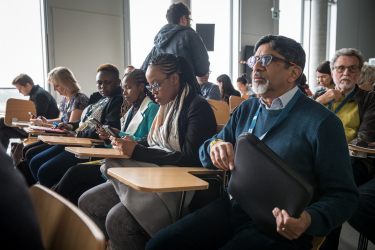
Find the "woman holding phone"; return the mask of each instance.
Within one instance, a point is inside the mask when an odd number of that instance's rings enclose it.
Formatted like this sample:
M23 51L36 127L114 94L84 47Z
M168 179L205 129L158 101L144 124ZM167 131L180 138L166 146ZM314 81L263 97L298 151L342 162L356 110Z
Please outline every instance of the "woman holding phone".
M99 139L95 125L90 120L90 118L95 118L103 124L109 125L115 128L120 128L120 112L123 101L122 94L122 90L120 86L119 72L116 66L109 64L102 64L97 70L96 81L99 92L92 95L93 103L84 109L81 116L81 120L67 123L60 123L59 127L63 128L72 132L71 136L86 138ZM30 170L35 180L41 184L50 188L60 180L67 170L72 166L85 161L81 159L76 158L74 154L67 152L64 145L56 145L33 157L30 163Z
M147 237L151 236L177 219L178 207L181 197L180 192L158 194L142 192L136 190L108 175L107 170L113 167L160 167L164 166L195 167L203 166L199 160L198 149L203 142L215 134L217 125L213 110L205 98L201 96L200 88L194 75L190 64L185 58L166 53L162 53L151 59L146 76L155 99L161 105L153 122L148 135L137 141L128 135L123 138L111 138L113 147L122 154L130 156L132 159L106 159L106 164L101 167L102 173L110 181L93 188L84 193L80 198L78 203L80 208L99 226L114 249L144 249ZM186 207L190 202L194 192L189 192L185 200Z
M121 130L114 128L110 128L120 137L129 136L136 140L139 140L148 134L154 119L159 109L158 105L154 103L154 98L151 93L147 90L148 83L143 70L139 69L135 69L129 72L123 77L122 82L123 95L127 104L131 105L121 119ZM66 172L57 186L56 185L55 191L64 197L70 200L73 204L78 205L78 198L86 191L96 186L105 182L100 171L100 165L90 164L81 164L72 167ZM99 126L97 131L101 139L106 140L110 138L109 134L102 128ZM109 148L113 146L110 144L105 146Z

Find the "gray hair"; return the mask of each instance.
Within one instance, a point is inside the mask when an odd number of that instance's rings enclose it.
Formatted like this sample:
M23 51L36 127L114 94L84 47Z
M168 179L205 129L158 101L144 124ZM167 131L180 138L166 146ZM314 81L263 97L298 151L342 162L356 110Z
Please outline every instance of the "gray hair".
M355 56L358 58L359 62L359 68L362 69L364 63L364 59L360 51L357 50L352 48L343 48L341 49L336 51L334 56L333 57L330 62L331 62L330 64L332 71L335 67L335 63L337 59L341 56Z
M374 83L375 79L375 67L374 65L370 65L366 63L363 66L359 80L360 84L361 82L366 83L371 79L372 79Z

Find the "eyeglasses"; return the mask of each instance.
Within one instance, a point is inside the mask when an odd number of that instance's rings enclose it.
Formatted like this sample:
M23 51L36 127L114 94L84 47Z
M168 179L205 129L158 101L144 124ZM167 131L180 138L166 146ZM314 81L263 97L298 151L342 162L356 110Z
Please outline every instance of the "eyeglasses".
M146 87L151 93L154 89L157 93L159 90L160 86L162 82L169 78L169 76L167 76L167 77L160 81L160 83L154 83L156 84L146 86Z
M295 63L287 61L281 58L279 58L270 54L265 54L260 57L254 56L252 56L248 59L247 64L250 68L254 68L255 64L260 60L260 63L262 67L267 66L271 63L273 59L277 59L285 62L292 65L297 66Z
M193 18L192 20L190 17L186 18L190 20L190 24L191 23L193 22Z
M338 66L333 69L336 69L337 72L340 73L344 72L346 69L347 68L348 68L350 73L357 73L359 70L359 66L355 65L351 65L353 66L347 66L349 67L343 66Z

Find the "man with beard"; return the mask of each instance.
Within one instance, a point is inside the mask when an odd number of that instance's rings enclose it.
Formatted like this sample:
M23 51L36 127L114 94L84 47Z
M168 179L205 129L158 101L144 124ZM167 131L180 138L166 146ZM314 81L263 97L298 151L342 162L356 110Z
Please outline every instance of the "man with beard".
M302 93L297 87L305 65L305 52L300 44L288 37L268 35L261 38L256 44L254 50L255 55L248 60L248 64L253 70L253 91L262 97L245 100L236 110L221 132L205 142L200 148L200 159L204 167L212 169L234 170L234 146L238 137L244 132L251 132L260 139L313 186L314 192L313 198L299 218L291 218L287 212L276 207L271 212L277 225L277 232L286 239L274 240L267 236L234 199L230 199L228 192L217 200L197 211L188 215L157 233L147 244L147 249L311 249L314 235L324 236L347 220L357 208L358 194L353 178L349 157L345 157L348 151L344 130L341 121L331 112ZM267 183L272 186L276 183Z
M337 51L331 61L331 72L333 80L336 86L335 89L331 89L322 92L315 96L316 101L324 105L338 116L343 123L347 142L351 144L355 144L361 141L370 142L375 141L375 93L360 89L357 84L364 62L363 57L359 51L355 49L344 48ZM373 178L374 174L374 170L370 159L365 158L358 158L358 154L356 158L351 157L353 172L356 184L359 186Z
M205 76L201 77L196 77L201 89L202 95L204 98L209 99L220 101L221 99L221 95L220 91L219 86L213 83L209 82L208 81L211 71L209 71Z
M375 140L375 93L360 89L357 84L364 62L363 56L358 50L349 48L344 48L337 51L331 60L331 74L335 85L335 89L330 89L327 91L320 92L314 96L315 100L324 105L339 117L344 127L347 142L351 144L356 144L361 141L372 142ZM360 152L354 157L350 157L353 174L357 186L361 185L373 178L374 174L372 159L366 157L367 153ZM322 249L338 249L341 226L332 231L323 244ZM346 155L341 156L346 158Z

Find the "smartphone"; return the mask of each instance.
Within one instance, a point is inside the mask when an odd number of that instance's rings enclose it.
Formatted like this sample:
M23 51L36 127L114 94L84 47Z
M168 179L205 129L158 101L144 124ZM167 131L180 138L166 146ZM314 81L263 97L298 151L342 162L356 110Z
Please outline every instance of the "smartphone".
M111 136L115 137L116 138L122 138L108 125L103 125L103 127L107 133Z
M95 124L95 125L102 126L104 125L102 124L95 118L91 118L89 121Z
M32 116L32 118L37 119L37 116L30 112L27 113L31 115L29 116Z

